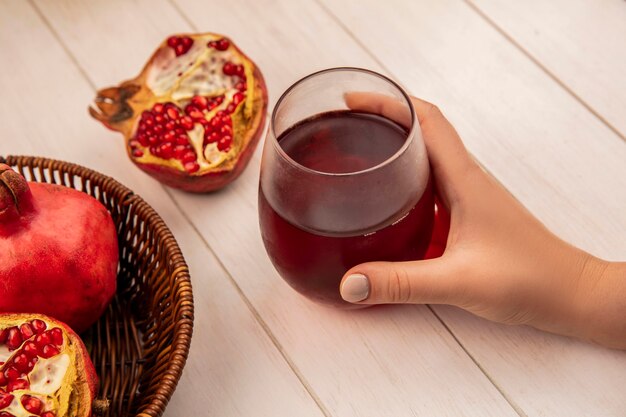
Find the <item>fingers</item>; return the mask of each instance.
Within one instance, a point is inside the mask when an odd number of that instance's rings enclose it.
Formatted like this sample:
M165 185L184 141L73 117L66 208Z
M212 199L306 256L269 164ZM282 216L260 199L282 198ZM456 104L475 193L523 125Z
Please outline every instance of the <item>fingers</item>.
M476 164L465 148L458 134L454 128L436 106L420 99L412 98L413 103L420 126L431 164L444 198L449 201L451 193L462 191L461 183L466 176L469 169L476 168ZM346 105L351 109L380 114L405 126L410 126L410 116L406 105L392 97L375 93L353 92L345 94Z
M460 287L457 281L461 275L454 267L454 263L441 258L430 260L406 262L374 262L358 265L347 272L343 278L339 288L343 299L352 303L365 304L413 303L420 304L454 304L460 295Z

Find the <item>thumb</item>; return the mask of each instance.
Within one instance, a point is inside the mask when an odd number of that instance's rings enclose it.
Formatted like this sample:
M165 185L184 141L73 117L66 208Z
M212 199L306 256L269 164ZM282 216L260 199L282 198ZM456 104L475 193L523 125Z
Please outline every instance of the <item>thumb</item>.
M375 262L365 263L354 267L345 274L340 285L340 292L343 299L348 302L360 304L411 303L420 304L454 304L454 300L460 295L459 274L450 262L449 263L445 256L429 260L404 262Z

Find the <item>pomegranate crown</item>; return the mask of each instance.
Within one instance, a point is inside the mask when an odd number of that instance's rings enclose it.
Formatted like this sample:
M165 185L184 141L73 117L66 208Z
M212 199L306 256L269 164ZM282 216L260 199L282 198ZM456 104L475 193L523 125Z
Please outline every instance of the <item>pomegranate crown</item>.
M24 214L27 210L31 208L31 193L26 180L20 174L16 172L9 166L5 164L0 164L0 222Z

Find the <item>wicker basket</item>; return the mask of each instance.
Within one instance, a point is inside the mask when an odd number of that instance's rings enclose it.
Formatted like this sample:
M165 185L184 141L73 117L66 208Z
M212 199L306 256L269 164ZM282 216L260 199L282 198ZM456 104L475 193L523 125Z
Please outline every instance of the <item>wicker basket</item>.
M193 299L188 267L172 234L158 214L141 198L111 178L75 164L43 158L19 156L0 157L0 161L13 167L30 181L60 184L79 190L96 198L109 210L117 227L120 252L117 294L105 314L89 331L82 335L88 348L100 379L96 415L121 417L129 416L154 417L161 416L176 387L187 358L193 329Z

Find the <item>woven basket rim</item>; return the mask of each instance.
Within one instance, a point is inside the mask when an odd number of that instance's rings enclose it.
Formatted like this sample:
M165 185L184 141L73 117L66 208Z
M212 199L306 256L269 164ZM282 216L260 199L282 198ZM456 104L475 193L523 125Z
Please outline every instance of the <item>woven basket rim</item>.
M174 330L168 366L159 376L158 386L148 406L136 417L153 417L162 415L174 392L181 375L189 353L193 328L194 310L192 286L188 267L181 250L172 232L154 208L132 190L112 177L78 164L52 158L24 155L0 155L0 162L11 166L45 168L51 170L61 167L75 171L75 176L83 177L87 175L101 179L103 183L111 184L122 191L116 197L126 204L131 203L137 205L138 211L142 211L155 222L154 233L162 238L164 249L173 261L173 271L172 275L179 284L178 299L180 306L175 322Z

